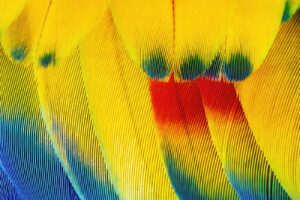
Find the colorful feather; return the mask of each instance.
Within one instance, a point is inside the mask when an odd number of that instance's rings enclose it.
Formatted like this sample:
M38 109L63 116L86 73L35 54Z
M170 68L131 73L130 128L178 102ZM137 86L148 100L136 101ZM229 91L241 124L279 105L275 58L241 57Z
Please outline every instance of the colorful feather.
M37 92L37 84L34 79L33 66L25 68L13 63L6 57L1 48L0 55L0 84L0 92L1 96L0 107L0 150L1 169L6 173L15 189L18 194L25 199L74 199L78 198L71 184L57 158L52 147L41 116L39 108L40 108Z
M150 197L154 199L176 199L176 195L172 188L166 173L161 156L158 149L157 136L154 119L152 117L150 95L148 91L148 79L130 60L123 46L117 33L111 17L110 12L107 12L103 20L89 36L82 46L82 55L83 69L85 76L85 81L88 100L96 129L96 133L103 151L104 158L107 164L113 183L122 199L146 199Z
M59 0L51 0L47 11L47 15L43 23L43 28L41 33L39 37L38 46L36 52L36 61L42 66L46 67L50 65L56 65L60 61L70 55L79 43L83 41L87 33L91 31L92 29L97 23L101 18L108 5L108 0L87 0L83 1Z
M299 63L300 0L217 0L212 2L205 0L151 0L147 1L129 0L89 0L85 1L71 0L0 0L0 199L205 199L300 199L300 169L300 104Z
M9 1L5 0L0 0L0 11L1 15L0 20L0 38L2 35L13 21L17 18L18 14L20 13L27 1L28 0L13 0Z
M61 162L64 167L69 178L76 191L82 199L97 199L101 198L110 199L118 199L117 195L114 190L110 182L99 144L97 140L89 112L87 100L81 70L79 51L77 50L64 61L60 62L54 67L44 68L37 65L35 70L39 87L38 89L41 101L41 106L44 118L52 143Z
M46 19L50 4L51 0L28 0L28 2L16 20L10 25L8 29L5 33L2 38L2 45L5 51L9 57L16 61L26 63L24 64L29 65L33 62L36 51L37 46L41 33L45 19Z
M300 198L300 190L299 186L300 182L300 119L300 86L299 82L300 74L300 63L299 48L300 40L299 35L300 29L299 25L300 21L300 17L298 13L289 23L284 25L265 62L259 71L245 81L236 86L240 97L242 106L246 117L252 130L257 142L259 145L279 180L290 196L294 199Z
M135 62L139 66L152 78L157 79L162 79L169 75L172 67L173 53L173 40L174 30L173 17L174 2L170 0L153 0L149 1L131 0L126 0L123 4L123 0L112 0L110 7L115 24L122 40L131 57Z
M127 0L125 6L117 0L113 0L110 7L112 11L114 20L124 42L133 59L151 77L155 79L165 79L173 72L176 78L187 80L195 79L200 76L204 76L206 71L213 67L215 59L221 59L220 67L215 73L222 76L231 81L238 81L243 80L259 67L265 58L272 44L279 29L285 8L285 1L279 0L256 0L230 1L219 0L215 2L210 2L205 0L184 2L185 1L149 1L143 2L135 0Z
M224 172L241 199L289 199L289 197L283 188L282 188L259 146L256 142L247 120L244 114L233 84L222 81L218 82L205 79L200 79L198 83L201 93L202 100L211 135L213 141L224 168Z
M176 83L172 78L168 83L152 81L150 87L154 112L161 139L161 146L171 182L180 199L237 199L237 196L224 174L221 163L212 143L204 111L202 104L200 91L195 81L184 83Z

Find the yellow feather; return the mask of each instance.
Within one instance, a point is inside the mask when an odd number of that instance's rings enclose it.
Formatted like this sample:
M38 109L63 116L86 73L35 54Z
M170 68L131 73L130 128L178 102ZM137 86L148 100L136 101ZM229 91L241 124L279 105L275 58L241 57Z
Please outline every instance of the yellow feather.
M51 138L62 162L68 169L68 175L71 176L71 180L76 183L83 198L92 199L92 196L102 196L107 198L113 190L111 187L106 168L95 133L88 108L86 96L81 69L79 54L78 49L64 61L53 67L46 68L36 67L36 76L38 76L38 80L40 95L46 95L41 97L44 116L46 117L47 127L50 133ZM99 185L95 186L93 183L94 178ZM81 168L76 164L78 163L86 168ZM83 177L89 180L82 180ZM75 163L72 158L76 159ZM102 190L105 192L101 194Z
M219 0L215 1L199 0L192 0L188 1L175 1L175 40L176 62L177 69L173 70L184 79L191 78L196 78L196 76L203 75L206 69L211 65L212 61L216 58L219 51L224 51L224 44L229 24L230 18L232 16L233 8L233 0Z
M0 20L0 36L4 33L10 24L16 19L18 15L21 11L27 1L28 0L0 0L0 11L1 15Z
M50 4L50 0L29 0L25 7L18 17L10 26L6 32L3 36L2 41L2 45L6 53L12 58L17 61L22 61L26 63L32 63L33 58L34 54L34 50L36 49L38 40L41 34L42 29Z
M103 150L104 158L106 162L113 182L116 187L121 198L126 199L161 199L177 199L176 195L172 188L163 164L162 158L159 151L154 119L152 115L150 98L148 89L148 79L131 61L121 43L109 13L106 13L105 18L89 36L82 46L82 56L86 87L90 107L92 112L92 116L97 130L97 135Z
M108 5L108 0L87 0L83 1L63 0L52 0L50 4L48 13L43 26L43 30L38 43L37 53L36 58L40 65L46 67L49 65L54 65L63 59L67 57L85 37L88 32L92 30L92 29L97 23L100 20L103 13L106 9Z
M300 63L299 48L300 40L299 36L300 26L300 17L298 13L293 19L283 26L266 60L260 70L259 70L245 81L236 85L244 111L258 144L259 144L278 179L289 194L292 199L300 199L300 153L300 131L300 87L299 83L300 79Z
M226 44L225 61L228 62L234 55L239 54L246 57L250 64L252 69L247 70L253 71L259 68L262 63L267 55L279 30L283 13L285 2L282 0L244 0L242 1L237 1L234 5L234 12L230 24L228 32L226 39ZM239 63L237 60L236 68L240 68L241 72L246 63Z
M113 0L111 3L110 8L118 31L125 44L127 50L137 65L142 67L148 74L154 78L162 79L169 74L173 58L173 23L172 2L169 0L153 0L149 1L133 0Z

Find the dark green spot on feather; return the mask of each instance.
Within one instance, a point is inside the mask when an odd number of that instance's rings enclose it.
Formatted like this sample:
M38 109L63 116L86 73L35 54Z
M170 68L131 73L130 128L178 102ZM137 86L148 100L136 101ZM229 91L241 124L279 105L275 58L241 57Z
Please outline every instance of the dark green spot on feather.
M182 79L187 80L191 80L195 79L204 73L205 69L205 65L203 61L198 57L200 56L194 55L196 56L191 56L186 59L181 65L180 70L180 75Z
M164 57L161 53L155 53L157 54L153 54L147 58L143 61L142 66L143 69L151 78L156 79L162 79L168 75L169 74L169 70L168 70L166 61Z
M47 67L52 63L54 66L56 63L56 58L54 53L47 53L45 54L41 57L39 61L40 63L43 67Z
M22 46L23 47L18 47L13 49L11 52L11 54L12 58L16 60L17 61L23 61L25 59L26 55L26 47Z
M288 20L292 17L291 14L291 10L289 2L287 1L285 5L284 11L283 14L281 21L284 22Z
M235 53L237 54L232 55L229 61L225 63L222 70L228 80L233 81L239 81L243 80L248 77L251 73L253 69L253 67L249 59L245 56L239 53Z

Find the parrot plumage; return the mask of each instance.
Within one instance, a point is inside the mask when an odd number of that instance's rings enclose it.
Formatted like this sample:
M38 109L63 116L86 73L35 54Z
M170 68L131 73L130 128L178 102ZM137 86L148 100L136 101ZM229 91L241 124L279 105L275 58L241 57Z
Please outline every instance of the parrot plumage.
M122 199L153 200L258 199L300 199L300 19L300 0L84 0L0 0L0 200L37 200L42 199L65 200Z

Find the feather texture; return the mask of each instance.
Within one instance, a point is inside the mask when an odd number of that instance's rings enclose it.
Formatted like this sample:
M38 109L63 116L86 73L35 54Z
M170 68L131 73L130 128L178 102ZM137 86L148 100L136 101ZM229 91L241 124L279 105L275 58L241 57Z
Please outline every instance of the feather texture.
M96 133L102 147L104 158L106 162L113 182L121 198L126 199L146 199L150 197L154 199L177 199L167 176L157 145L157 138L154 119L152 117L150 96L148 90L148 79L130 60L122 44L112 20L110 13L108 11L103 20L89 36L82 46L82 61L88 99L96 129Z
M245 81L236 85L246 117L252 130L258 144L259 144L278 179L289 194L294 199L298 199L300 194L299 186L300 162L300 134L300 102L300 89L299 80L300 76L299 37L299 15L297 15L287 24L282 28L280 33L265 62L259 71Z
M48 12L51 1L49 0L28 0L28 1L24 8L16 20L10 25L8 29L3 36L2 41L2 45L5 51L9 57L16 61L21 62L27 65L31 65L35 55L38 43L43 27L44 22L47 16L47 12Z
M68 176L75 188L77 193L80 194L81 199L97 199L101 198L110 199L118 199L118 198L110 182L99 144L95 135L95 131L90 117L86 95L81 70L79 52L77 49L65 60L59 63L54 67L46 69L42 67L36 66L35 73L37 77L39 87L38 89L41 101L41 106L45 122L53 145L62 164L66 170Z
M201 90L201 95L212 139L219 156L223 165L224 171L229 180L241 199L289 199L289 197L285 191L281 186L259 146L256 142L252 131L244 114L233 84L224 82L225 81L218 82L204 79L200 79L198 83Z
M36 61L42 66L46 67L50 65L54 65L71 54L78 44L83 41L86 35L97 23L101 18L108 5L108 0L87 0L83 1L61 0L51 0L47 11L47 15L44 21L42 32L40 35L36 52Z
M27 1L28 0L13 0L9 1L5 0L1 0L0 3L1 7L0 8L1 17L0 18L0 38L2 35L13 21L17 18L18 14L20 13Z
M0 91L1 97L0 106L1 110L0 115L0 150L1 168L7 175L19 194L26 199L73 199L78 197L57 158L51 145L44 123L40 114L37 90L37 84L35 81L33 67L25 68L13 63L6 57L1 48L0 55L0 81Z
M187 1L177 0L89 0L85 1L73 0L0 0L0 199L159 199L300 199L300 135L300 86L299 81L300 73L299 42L300 24L299 0L192 0Z
M151 82L150 90L152 98L153 109L156 119L157 126L159 130L161 142L161 146L170 178L174 188L180 199L237 199L237 196L224 174L221 163L212 143L204 111L202 104L200 91L195 81L184 83L175 83L174 79L169 82Z

